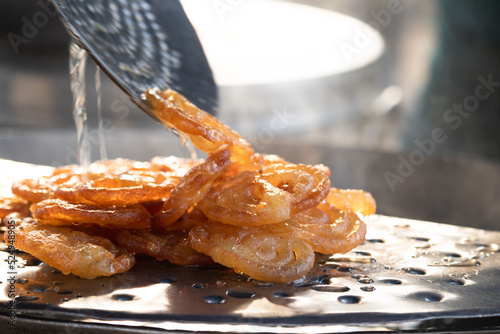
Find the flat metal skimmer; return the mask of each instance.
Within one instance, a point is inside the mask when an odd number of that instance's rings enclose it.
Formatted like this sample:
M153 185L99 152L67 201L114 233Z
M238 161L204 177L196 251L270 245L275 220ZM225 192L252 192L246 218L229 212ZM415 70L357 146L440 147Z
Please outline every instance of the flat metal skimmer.
M315 268L305 280L291 284L275 284L257 281L220 266L206 267L182 267L144 257L138 258L138 263L130 272L111 277L87 280L70 275L64 275L29 255L21 253L15 255L18 261L15 271L15 314L18 319L28 318L42 320L60 319L60 327L82 321L88 324L106 324L121 328L129 326L175 330L212 331L279 332L326 332L342 328L347 331L362 328L379 328L404 330L434 320L450 323L457 319L481 319L500 316L500 255L499 250L500 232L496 232L375 215L369 218L367 242L346 255L319 256ZM5 316L10 304L8 277L3 277L0 301ZM4 243L1 254L1 270L4 275L13 271L8 268L8 254Z
M90 55L115 83L127 93L135 103L151 116L156 119L141 99L141 95L149 88L158 87L162 89L171 88L178 91L199 107L214 114L217 104L217 90L209 64L197 35L178 0L52 0L73 40L80 46L88 51Z

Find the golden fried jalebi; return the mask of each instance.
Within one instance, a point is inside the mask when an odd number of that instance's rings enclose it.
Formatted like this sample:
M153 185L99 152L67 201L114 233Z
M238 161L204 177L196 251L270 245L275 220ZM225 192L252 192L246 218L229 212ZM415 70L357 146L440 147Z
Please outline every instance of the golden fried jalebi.
M279 156L274 154L261 154L257 153L254 155L260 155L262 159L264 166L267 167L278 164L289 164L291 163L286 161L286 160ZM330 168L322 164L317 164L312 166L315 166L313 167L323 172L326 176L330 177L331 173Z
M209 220L204 213L200 210L198 206L195 206L190 209L183 215L181 220L176 223L172 225L168 226L169 228L174 229L180 230L179 229L189 230L198 225L207 223ZM173 226L177 224L177 227Z
M374 199L370 193L362 190L354 189L343 189L331 188L327 196L327 201L332 204L339 209L346 211L352 211L364 215L370 215L376 213L376 203Z
M64 182L66 182L79 168L75 165L70 165L61 167L55 169L51 175L41 177L37 179L26 179L14 182L11 188L12 192L18 197L27 201L33 202L37 202L54 197L54 189Z
M35 221L34 220L34 219L30 217L27 217L26 214L17 212L12 212L4 216L1 220L2 224L7 227L12 224L12 221L14 221L16 225L19 225L22 221L27 220Z
M162 211L164 203L164 200L157 200L155 201L141 202L140 204L144 206L152 216L157 214Z
M145 163L122 159L107 161L100 161L92 164L88 171L73 165L57 168L51 175L34 180L28 179L17 182L12 186L12 192L19 197L35 203L46 199L57 198L73 203L108 205L126 205L150 201L155 201L169 196L170 191L176 186L185 171L178 170L165 172L159 169L153 171L149 163Z
M312 268L316 253L346 253L364 241L366 229L362 216L375 213L376 205L371 195L361 190L342 190L330 187L330 169L323 165L294 164L277 155L256 153L245 139L211 115L199 109L174 90L161 91L155 87L144 92L152 111L162 123L185 139L189 138L194 146L208 154L205 160L158 156L147 163L121 159L95 162L87 170L74 165L57 168L48 176L15 182L11 189L16 197L0 199L0 215L16 220L16 246L64 272L90 278L127 271L135 262L132 252L182 265L202 265L217 262L261 281L288 282L304 277ZM30 208L33 218L22 218L29 215L26 209L30 202L34 203Z
M203 160L199 159L196 161L192 159L188 158L183 158L172 156L166 157L155 157L151 160L150 164L151 166L151 170L155 171L170 172L175 172L177 175L182 176L187 173L190 169L203 162Z
M170 171L152 170L150 164L135 161L120 159L110 161L102 161L92 164L90 170L83 174L77 175L59 186L55 191L55 197L74 203L79 203L90 204L95 203L101 205L127 205L144 202L156 201L169 196L170 191L177 185L181 176L179 170L175 171Z
M210 154L206 161L188 171L182 178L177 186L166 200L164 206L163 211L159 213L152 218L152 227L159 231L164 230L164 227L174 223L185 213L187 209L201 200L209 190L215 180L224 176L230 164L230 151L226 149Z
M119 228L146 229L150 227L150 214L144 206L137 204L125 207L109 206L96 206L84 204L76 204L70 203L57 199L49 199L33 204L31 210L33 217L40 221L41 224L58 225L83 224L96 225L108 228Z
M261 175L260 178L269 182L276 187L285 190L293 195L293 199L291 203L291 213L292 215L305 210L317 206L327 195L330 188L330 181L327 175L322 170L310 165L278 164L267 167Z
M173 264L184 265L207 265L215 263L209 256L196 251L189 245L188 238L188 231L174 231L163 233L150 232L143 230L132 231L126 230L120 230L117 234L114 239L119 245L134 253L146 254L159 260L167 260Z
M246 226L272 224L278 223L290 218L294 214L316 206L325 198L330 188L329 178L322 172L312 166L285 164L273 164L266 168L263 173L249 171L240 173L224 180L212 188L199 204L200 208L207 217L213 220L228 224Z
M315 208L304 211L287 220L286 223L300 239L304 240L312 247L315 252L326 254L345 253L362 243L365 239L366 227L364 223L357 215L352 212L345 212L338 209L329 203L325 202L319 205Z
M29 214L29 203L16 197L7 197L5 198L0 198L0 219L12 213L19 213L25 216Z
M314 264L315 256L311 247L304 241L294 236L292 232L283 225L272 225L245 227L228 225L216 222L211 222L206 224L196 226L189 232L189 240L192 247L196 250L212 257L215 261L233 269L237 272L242 272L257 280L279 282L289 282L301 278L310 271Z
M27 252L49 265L60 270L64 274L72 273L83 278L91 279L101 276L110 276L114 274L128 271L136 262L134 256L122 247L118 247L106 238L95 236L91 236L83 232L77 231L67 227L61 227L31 223L32 224L22 224L16 227L15 231L14 246L21 251ZM7 240L9 234L6 233L3 237Z
M207 223L208 219L203 213L197 206L194 206L189 209L183 214L181 219L178 220L172 224L164 226L162 226L161 230L162 232L175 231L189 231L194 227L201 224Z
M248 226L253 225L274 224L290 218L290 204L292 200L292 195L285 191L275 187L268 182L259 178L259 173L255 172L247 171L223 180L221 183L212 187L203 200L198 205L205 215L212 220L219 221L227 224Z
M89 201L103 205L123 205L159 200L169 196L171 191L178 184L180 177L173 173L165 172L142 171L138 173L131 172L121 175L114 176L108 175L104 175L100 178L86 182L75 189L76 195Z
M254 151L250 144L238 134L220 121L206 112L198 108L177 92L169 89L161 91L157 88L146 90L145 96L151 104L153 113L168 127L174 128L180 133L188 136L195 147L209 154L223 148L228 148L231 152L231 161L240 166L241 170L258 170L260 166L254 155Z

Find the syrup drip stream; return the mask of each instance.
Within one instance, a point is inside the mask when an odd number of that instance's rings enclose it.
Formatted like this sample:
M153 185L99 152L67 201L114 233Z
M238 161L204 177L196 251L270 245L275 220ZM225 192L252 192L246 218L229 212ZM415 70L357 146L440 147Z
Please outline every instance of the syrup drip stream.
M78 162L85 173L89 170L91 162L91 142L88 140L89 134L86 105L86 83L85 72L88 56L87 52L76 44L72 43L70 47L70 83L73 96L73 115L76 127L77 135L77 152ZM107 160L107 152L104 137L104 129L102 113L101 95L101 86L100 69L96 67L95 77L97 108L97 120L98 124L97 139L99 147L100 160Z
M100 68L96 65L95 79L96 89L97 107L98 127L98 131L99 151L101 160L108 160L107 156L107 152L104 137L104 129L102 113L101 94L102 96L101 85L100 72Z
M77 151L78 162L83 169L87 171L91 163L90 148L87 139L88 134L87 123L87 114L85 105L86 99L85 72L87 57L87 53L76 44L72 43L70 47L70 85L73 97L73 115L76 127L78 144Z
M73 115L76 127L77 135L77 156L79 164L85 173L89 171L90 165L92 161L91 156L91 142L88 140L89 134L86 105L86 84L85 71L88 55L86 51L73 42L70 47L70 84L73 97ZM104 137L104 124L102 114L100 69L96 66L95 78L97 105L97 121L98 123L97 140L99 147L100 160L108 160L107 153ZM198 161L197 153L192 144L186 136L180 134L174 129L170 129L175 134L179 136L181 143L188 151L191 157L194 161Z

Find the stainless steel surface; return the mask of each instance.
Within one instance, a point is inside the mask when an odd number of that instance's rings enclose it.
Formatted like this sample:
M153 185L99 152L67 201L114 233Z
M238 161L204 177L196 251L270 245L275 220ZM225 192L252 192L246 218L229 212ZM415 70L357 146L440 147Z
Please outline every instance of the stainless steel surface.
M213 113L216 105L216 89L212 74L201 45L194 30L184 12L179 0L162 1L154 0L114 0L102 1L52 0L53 4L59 12L74 41L87 50L96 62L132 99L140 107L149 114L151 112L140 98L147 88L158 87L162 89L171 88L179 91L200 107Z
M368 220L367 242L345 255L320 256L315 267L305 280L291 284L274 284L256 281L244 275L239 275L223 267L181 267L146 258L140 258L137 265L127 273L107 278L88 280L62 274L27 254L17 253L16 315L19 319L28 318L60 321L60 327L78 320L85 323L195 331L201 329L208 331L285 332L327 332L342 328L355 331L357 327L390 330L403 330L414 329L430 321L445 327L464 319L478 319L500 316L500 256L499 249L500 233L426 222L375 215ZM3 277L1 303L5 312L9 299L6 294L8 283ZM7 254L4 246L1 253L2 273L7 273Z

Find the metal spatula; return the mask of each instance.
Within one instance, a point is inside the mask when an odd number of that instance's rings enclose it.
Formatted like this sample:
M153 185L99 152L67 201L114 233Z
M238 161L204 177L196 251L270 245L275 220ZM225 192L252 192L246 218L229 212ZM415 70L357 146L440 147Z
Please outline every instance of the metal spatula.
M154 118L141 96L147 88L158 87L162 89L171 88L180 92L199 107L214 114L217 101L217 92L212 73L199 40L181 5L179 0L51 0L76 43L86 50L95 61L109 76L115 83L125 91L138 106Z

